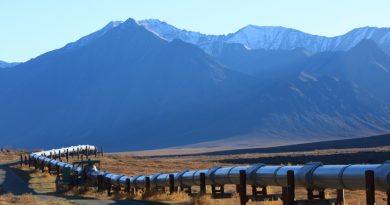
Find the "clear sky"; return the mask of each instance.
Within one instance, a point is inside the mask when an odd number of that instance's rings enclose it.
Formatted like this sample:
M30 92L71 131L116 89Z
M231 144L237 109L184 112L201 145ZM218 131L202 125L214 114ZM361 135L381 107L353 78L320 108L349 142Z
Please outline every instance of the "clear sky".
M313 34L329 36L333 36L345 33L353 28L367 26L390 27L390 0L256 0L112 0L0 0L0 60L9 61L25 61L46 52L63 46L68 43L99 29L112 20L125 20L130 17L137 20L155 18L165 21L177 27L209 34L224 34L234 32L240 28L249 24L271 26L283 26L298 29Z

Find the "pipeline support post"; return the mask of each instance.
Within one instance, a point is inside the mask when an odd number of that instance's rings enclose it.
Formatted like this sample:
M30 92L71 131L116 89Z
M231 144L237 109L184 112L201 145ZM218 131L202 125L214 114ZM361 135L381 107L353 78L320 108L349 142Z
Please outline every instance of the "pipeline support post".
M288 170L287 173L287 186L285 189L285 193L283 199L283 205L294 205L295 203L295 182L294 171L292 170Z
M365 176L366 192L366 205L375 205L375 182L374 171L370 170L368 170L365 172Z
M130 193L130 180L128 177L125 182L125 191L126 193Z
M173 174L169 174L169 190L170 194L173 194L175 190L174 179L174 175Z
M112 195L111 190L112 188L111 179L108 178L107 181L107 188L106 186L107 191L107 195L110 196Z
M50 163L46 166L48 167L48 172L50 176L51 174L51 164Z
M239 171L240 179L239 191L240 199L240 203L241 205L245 205L247 201L247 197L246 182L246 172L245 170L241 170Z
M323 199L321 200L325 199L325 189L319 189L318 191L319 195L319 199Z
M263 186L261 191L263 196L266 196L268 194L267 189L267 187L265 186Z
M43 174L44 172L45 166L44 165L44 161L41 161L41 170Z
M308 188L307 191L307 199L310 200L314 199L313 189Z
M38 168L37 158L36 160L34 157L34 167L36 171Z
M149 177L145 177L145 193L146 195L150 194L151 190L150 183L150 178Z
M200 194L206 194L206 186L205 177L205 173L200 173L200 178L199 178L200 180L200 184L199 182L200 186Z
M60 167L58 166L56 166L56 174L58 178L60 175Z
M101 175L97 175L97 191L100 192L103 190L103 176Z
M344 203L344 189L337 189L336 194L337 194L336 197L336 204L339 205L343 205Z

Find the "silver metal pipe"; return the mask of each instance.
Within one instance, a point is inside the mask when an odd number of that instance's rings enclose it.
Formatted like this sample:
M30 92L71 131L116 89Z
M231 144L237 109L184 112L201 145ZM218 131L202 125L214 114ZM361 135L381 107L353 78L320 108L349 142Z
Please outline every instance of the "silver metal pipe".
M216 167L209 169L202 170L184 171L173 173L175 186L190 186L199 185L200 181L200 173L204 173L206 177L206 184L222 185L229 184L239 184L239 174L240 170L245 170L247 175L247 184L262 186L287 186L287 171L293 170L297 187L302 187L316 189L323 189L327 188L338 189L361 190L365 190L365 173L368 169L374 171L376 185L376 189L382 191L390 191L390 160L382 164L360 165L323 165L320 163L311 163L301 166L269 166L262 164L255 164L251 166ZM81 168L44 157L44 155L48 156L50 152L57 154L67 149L70 151L80 150L81 151L97 149L93 146L87 145L79 145L66 148L57 149L33 153L29 156L39 161L64 168L69 168L77 173L81 173ZM89 170L86 175L93 180L97 180L97 176L102 175L105 179L110 179L113 183L121 186L125 185L127 179L130 179L130 186L136 188L145 188L145 179L147 176L128 176L115 174L93 170ZM169 173L158 173L149 176L151 187L165 187L169 186Z

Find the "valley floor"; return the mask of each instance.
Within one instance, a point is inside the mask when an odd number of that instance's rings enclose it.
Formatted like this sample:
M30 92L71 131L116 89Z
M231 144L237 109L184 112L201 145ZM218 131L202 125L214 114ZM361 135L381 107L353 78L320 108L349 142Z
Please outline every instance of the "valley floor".
M299 152L261 153L226 155L162 156L148 157L141 153L116 153L106 154L103 158L99 158L101 162L100 170L121 174L132 175L147 175L157 173L175 172L185 170L206 169L217 166L247 165L250 163L266 162L268 164L301 164L314 159L325 160L326 164L332 164L345 163L351 160L355 163L370 163L383 162L386 158L389 159L390 147L363 148L337 149L318 150ZM33 190L32 194L17 195L5 194L1 195L0 202L7 204L16 204L28 200L38 200L40 204L66 204L71 203L76 204L84 199L83 204L94 204L127 203L132 202L136 204L142 204L150 202L159 202L171 204L213 204L217 205L238 204L239 200L234 186L226 186L225 191L233 193L233 197L226 199L211 199L210 195L199 197L190 197L182 192L171 195L165 194L156 194L148 196L137 195L130 199L129 197L119 193L109 197L104 193L98 193L93 189L78 189L71 191L59 196L54 194L55 188L54 183L55 177L48 174L33 170L25 166L21 168L17 163L9 168L27 184L28 188ZM345 191L346 205L354 205L365 204L365 195L364 191ZM377 192L377 205L386 204L386 194L382 192ZM251 202L248 204L271 205L282 205L281 201L267 201L263 202ZM303 189L296 189L297 199L305 199L307 192ZM269 193L281 193L281 189L277 187L269 187ZM335 190L327 190L326 194L327 198L335 197ZM194 186L193 190L196 192L198 188ZM128 200L143 200L142 202ZM41 198L45 196L51 196L48 198ZM47 200L55 200L53 203ZM208 189L208 194L212 191ZM163 155L167 155L165 151Z

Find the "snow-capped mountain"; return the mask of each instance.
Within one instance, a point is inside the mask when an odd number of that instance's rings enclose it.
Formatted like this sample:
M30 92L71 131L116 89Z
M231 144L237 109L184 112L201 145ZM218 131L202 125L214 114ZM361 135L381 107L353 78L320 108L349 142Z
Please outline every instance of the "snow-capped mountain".
M386 46L386 29L364 28L354 30L343 36L331 38L309 35L296 30L279 27L266 27L248 26L233 34L216 36L181 30L156 20L139 22L129 19L124 22L112 22L100 30L54 51L49 52L9 69L0 69L0 137L5 145L30 148L43 145L47 147L59 146L76 142L82 144L94 139L94 143L103 145L110 150L121 151L160 148L207 142L223 141L237 148L248 146L269 146L293 143L367 136L390 132L390 58L378 46L378 42ZM330 49L348 49L353 43L357 45L346 51L312 52ZM372 38L357 43L357 39ZM200 47L212 54L208 56Z
M371 39L383 50L390 55L390 28L363 27L355 29L343 35L332 37L328 37L309 34L295 29L271 26L261 26L249 25L233 33L226 35L208 35L180 29L159 20L152 19L150 20L141 20L138 23L159 36L169 41L175 39L179 39L188 43L195 44L210 54L219 54L222 45L226 43L238 43L243 45L248 49L284 50L292 50L298 48L304 48L313 53L328 51L346 51L357 45L362 39Z
M101 29L84 37L83 37L76 42L74 42L67 44L64 48L68 50L70 50L78 48L85 46L94 40L101 37L102 36L112 29L118 26L124 22L122 21L111 21L105 26Z
M210 54L219 52L223 43L226 41L226 36L222 35L209 35L203 34L199 32L190 31L179 29L165 22L155 19L144 20L138 21L138 23L161 38L162 38L168 41L171 41L175 39L179 39L185 42L189 43L194 44L203 49L205 52Z

